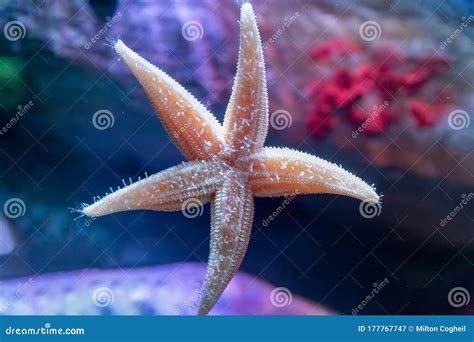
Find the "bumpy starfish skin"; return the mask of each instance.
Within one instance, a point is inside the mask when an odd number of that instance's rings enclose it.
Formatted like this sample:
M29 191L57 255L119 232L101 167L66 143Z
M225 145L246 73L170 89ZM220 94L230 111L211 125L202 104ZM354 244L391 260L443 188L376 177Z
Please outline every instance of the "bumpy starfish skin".
M343 195L374 203L379 202L379 196L363 181L341 167L322 159L306 153L284 148L265 147L245 159L250 165L249 179L248 183L254 195L260 197L283 196L295 194L307 194L322 193Z
M251 5L246 2L242 7L240 20L241 30L238 66L231 97L225 116L224 125L220 125L213 115L179 84L162 71L149 63L119 41L114 47L143 86L169 135L189 161L165 170L110 194L83 209L84 214L91 216L100 216L122 211L142 209L167 211L180 210L187 200L196 199L203 203L211 202L211 224L210 255L198 314L208 314L237 271L245 254L250 236L254 211L253 196L265 197L304 193L309 194L326 193L349 196L378 204L379 198L373 188L355 176L336 165L311 155L285 148L263 147L268 127L268 105L263 52L255 17Z
M231 160L239 160L262 147L266 138L268 127L268 102L263 51L254 14L250 4L244 4L242 8L240 23L241 27L238 65L231 96L224 118L224 134L227 146L226 150L231 156Z
M185 200L192 198L196 199L203 203L209 202L213 193L215 192L222 182L222 176L223 168L219 162L192 161L194 162L186 162L158 173L118 190L89 206L84 209L84 213L90 216L101 216L117 212L131 210L148 210L171 211L181 210Z
M188 160L209 160L223 150L224 140L221 126L215 117L193 96L167 74L151 64L127 47L119 40L114 47L118 53L142 85L162 123L172 140Z

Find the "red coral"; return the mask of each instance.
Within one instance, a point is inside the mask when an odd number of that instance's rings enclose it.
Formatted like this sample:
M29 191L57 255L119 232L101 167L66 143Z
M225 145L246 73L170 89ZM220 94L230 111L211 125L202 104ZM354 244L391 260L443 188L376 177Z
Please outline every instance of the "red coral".
M435 104L431 105L424 101L420 100L415 100L410 103L409 108L415 119L418 127L430 126L438 122L439 118L445 110L445 105L439 104Z
M359 52L360 48L358 44L346 40L340 39L336 39L330 40L317 44L319 45L311 51L311 57L316 61L323 63L333 62L341 57L355 52Z
M337 67L330 71L330 76L319 82L311 84L313 101L313 107L308 122L310 131L317 137L324 137L334 128L339 120L346 119L355 127L363 127L360 133L371 134L379 134L392 124L398 122L400 113L395 114L391 106L395 101L399 104L408 101L406 106L408 114L412 116L418 127L432 126L440 120L447 106L436 103L431 105L427 102L434 99L423 99L423 90L438 76L447 68L447 61L439 56L412 58L402 56L389 48L380 48L363 47L353 42L339 39L324 42L312 51L311 57L321 65L334 66L337 62ZM359 59L369 60L368 64L360 64ZM435 95L435 99L442 94L439 90Z

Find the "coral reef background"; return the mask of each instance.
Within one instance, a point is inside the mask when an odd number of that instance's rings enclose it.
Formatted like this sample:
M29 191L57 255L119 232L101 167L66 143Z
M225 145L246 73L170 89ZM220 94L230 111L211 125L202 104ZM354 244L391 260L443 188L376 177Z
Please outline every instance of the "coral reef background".
M461 287L473 296L474 234L474 189L473 56L474 10L469 1L359 1L355 2L254 0L254 4L265 48L272 123L268 144L294 146L348 167L351 171L377 185L377 190L384 194L383 207L373 214L365 214L354 199L311 196L258 201L254 229L243 271L342 313L350 314L386 277L390 282L357 314L473 314L472 301L459 306L450 301L451 290ZM239 2L231 1L82 1L46 1L0 1L0 124L0 224L0 278L11 288L16 278L83 269L122 269L192 261L206 262L208 251L208 210L199 211L194 219L179 213L129 212L98 220L79 219L67 209L92 200L92 194L104 192L126 180L157 172L182 160L178 151L172 146L140 87L109 45L118 37L187 87L222 119L237 59ZM363 31L369 21L372 31Z

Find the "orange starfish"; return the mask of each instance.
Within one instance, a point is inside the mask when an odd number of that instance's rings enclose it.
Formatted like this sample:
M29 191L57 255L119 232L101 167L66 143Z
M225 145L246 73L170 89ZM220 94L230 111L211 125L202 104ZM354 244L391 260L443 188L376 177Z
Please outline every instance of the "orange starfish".
M263 147L268 127L268 104L263 53L260 37L252 7L248 2L241 7L240 32L240 48L237 72L230 101L225 114L224 126L220 125L214 116L197 100L173 79L128 48L119 40L114 47L144 88L170 137L189 161L155 174L110 194L83 209L83 213L89 216L101 216L117 212L137 209L171 211L181 210L184 202L194 198L202 203L211 202L211 223L210 256L198 313L207 314L217 301L239 268L248 246L253 219L254 205L254 196L267 197L300 194L328 193L348 196L378 204L379 198L373 188L355 176L336 165L311 155L286 148Z

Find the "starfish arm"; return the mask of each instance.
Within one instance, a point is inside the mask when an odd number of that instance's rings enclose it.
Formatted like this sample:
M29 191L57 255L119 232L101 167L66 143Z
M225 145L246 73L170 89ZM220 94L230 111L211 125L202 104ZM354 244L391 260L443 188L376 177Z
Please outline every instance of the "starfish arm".
M254 209L252 192L245 186L245 178L240 174L227 174L222 186L216 193L215 198L212 203L211 222L210 256L201 300L197 314L203 315L207 314L212 308L219 298L235 274L241 263L246 252L250 237Z
M102 216L117 212L132 210L149 210L172 211L181 210L184 202L189 199L193 199L193 205L200 205L209 202L211 197L218 187L221 180L221 176L222 170L218 163L214 162L195 161L193 162L186 162L150 176L144 179L111 193L94 203L83 208L82 211L85 215L92 217Z
M224 122L224 135L231 152L236 157L248 155L254 152L264 144L268 128L268 101L263 52L255 16L252 7L249 3L242 4L240 23L241 28L239 57L237 71L234 82L232 93L226 112Z
M150 63L126 46L120 39L115 46L116 51L123 59L143 87L164 127L173 141L188 160L209 160L222 151L224 139L222 127L215 117L191 94L184 89L181 85L164 72Z
M364 201L379 203L379 197L372 187L356 176L345 170L341 167L312 155L286 148L275 148L267 147L249 157L250 167L249 185L255 196L266 197L300 194L309 194L324 193L348 196Z

